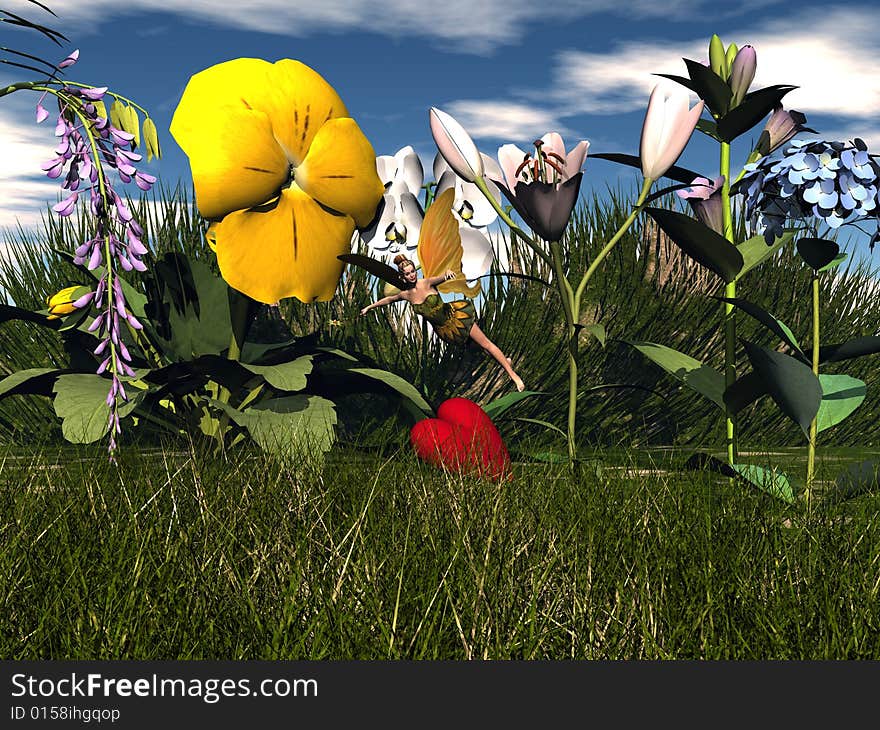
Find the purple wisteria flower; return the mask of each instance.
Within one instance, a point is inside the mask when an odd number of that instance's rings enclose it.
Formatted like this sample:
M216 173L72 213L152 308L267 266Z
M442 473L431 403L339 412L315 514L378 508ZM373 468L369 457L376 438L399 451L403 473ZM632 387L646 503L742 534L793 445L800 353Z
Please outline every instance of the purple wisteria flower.
M859 218L877 217L880 186L880 166L863 141L857 138L849 142L815 140L811 141L792 140L779 160L766 157L759 162L744 166L745 174L733 191L745 195L747 215L753 220L769 245L781 234L786 219L819 218L833 229Z
M82 87L63 83L54 94L58 101L59 111L55 131L59 141L54 158L43 164L42 168L50 179L59 179L67 168L61 188L70 194L52 208L63 218L72 215L81 199L88 199L87 211L95 222L94 235L75 249L74 262L93 270L103 266L104 270L92 295L77 301L82 306L94 305L99 314L88 327L101 341L93 353L101 359L96 374L110 373L111 381L106 401L109 409L108 424L110 436L109 450L112 458L121 429L119 421L119 406L129 400L120 376L134 376L131 354L121 336L121 325L125 324L133 330L142 330L142 325L128 309L118 269L146 271L142 258L148 251L143 241L143 230L134 219L126 203L113 187L107 172L114 169L122 184L134 181L140 190L148 191L157 178L134 167L143 157L133 151L133 134L113 127L107 118L101 115L95 102L101 102L108 87ZM60 68L72 65L78 60L78 50L59 63ZM48 116L41 99L37 107L37 121L42 123Z

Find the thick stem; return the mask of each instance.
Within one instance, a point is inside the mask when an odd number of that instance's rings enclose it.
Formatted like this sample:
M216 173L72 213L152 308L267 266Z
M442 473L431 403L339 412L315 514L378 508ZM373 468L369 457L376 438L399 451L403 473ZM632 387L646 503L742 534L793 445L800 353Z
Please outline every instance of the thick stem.
M229 302L232 334L227 355L228 360L236 361L240 359L241 353L254 311L254 302L244 295L229 289ZM218 443L218 448L222 449L225 444L225 437L229 422L229 415L224 411L220 417L218 430L214 435ZM228 405L231 395L230 390L225 386L220 386L217 395L217 401Z
M723 231L725 238L732 243L734 242L733 228L730 199L730 144L722 141L720 152L720 174L724 177L721 189ZM725 385L728 389L736 381L736 367L735 363L736 347L735 309L733 304L724 303L725 359L724 369L725 377ZM736 426L733 413L727 408L725 419L726 425L726 442L728 463L732 466L735 462L737 457ZM725 288L725 298L736 298L736 282L729 282Z
M819 302L819 280L818 275L814 270L812 278L812 370L818 379L819 373L819 339L820 335ZM818 415L811 421L809 433L808 454L805 497L808 508L812 503L815 462L815 455L817 436L817 425Z

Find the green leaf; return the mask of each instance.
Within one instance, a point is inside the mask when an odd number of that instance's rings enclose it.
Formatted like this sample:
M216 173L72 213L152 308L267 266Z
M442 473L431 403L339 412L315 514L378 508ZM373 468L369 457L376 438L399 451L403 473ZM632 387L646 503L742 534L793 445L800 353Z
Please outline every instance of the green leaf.
M557 432L567 439L567 435L565 431L553 424L543 420L523 417L517 417L513 420L539 425L547 429Z
M599 341L601 346L604 348L606 344L606 331L604 325L597 323L586 325L575 325L580 329L593 335Z
M91 443L97 441L107 433L109 410L106 400L111 386L111 379L93 374L67 374L59 376L53 387L55 412L62 420L62 433L65 439L73 443ZM121 419L132 411L144 396L145 390L127 389L130 400L117 410Z
M50 368L32 368L15 372L0 380L0 399L13 395L51 395L55 380L61 375L70 371Z
M318 396L298 394L269 400L241 411L218 401L211 401L215 406L226 412L235 423L248 431L253 439L264 451L283 457L323 454L331 448L335 438L336 411L333 402Z
M716 370L685 354L665 346L645 341L637 341L621 340L639 351L652 361L681 382L710 400L723 410L725 409L723 397L725 386L724 376Z
M751 129L768 115L781 101L782 97L797 87L789 85L775 85L757 90L746 95L737 107L729 111L725 110L724 116L718 122L718 130L721 141L730 142L742 134Z
M818 268L818 272L828 271L838 266L849 257L847 253L840 253L831 261L827 264L819 269Z
M31 322L57 330L60 328L64 320L56 318L54 319L49 319L47 314L26 309L11 305L0 304L0 323L16 320Z
M318 351L329 353L346 360L356 362L359 360L350 354L339 349L331 347L326 347L322 346L314 348Z
M735 281L739 280L744 274L756 267L792 240L794 231L787 231L780 237L776 239L772 245L768 246L765 241L763 235L757 235L735 246L742 256L744 264L736 276Z
M615 162L639 169L641 169L641 161L640 157L621 153L596 153L590 155L590 159L602 159ZM690 186L695 178L700 177L698 173L692 171L678 166L672 166L664 173L664 177L683 183L687 186Z
M820 374L819 379L822 389L822 399L817 416L817 433L829 428L839 423L849 416L865 399L867 391L866 385L863 381L844 374Z
M742 479L773 496L791 504L796 503L796 496L787 475L775 469L769 469L749 464L734 464L733 468Z
M839 253L839 247L837 243L831 240L812 237L806 237L798 240L796 246L797 251L799 255L810 267L816 271L821 270L835 260Z
M433 416L433 410L414 386L403 378L386 370L369 368L350 368L346 372L358 374L378 381L390 387L402 396L408 402L412 404L427 417Z
M800 347L794 335L786 324L759 306L742 298L712 297L718 300L732 304L751 316L779 337L790 347L795 350L800 359L807 363L811 362Z
M841 344L834 344L820 347L820 363L837 362L866 355L880 353L880 337L876 336L866 336L853 339Z
M728 111L732 96L732 92L729 86L710 69L698 62L688 59L683 59L691 79L693 89L715 116L723 115Z
M738 379L724 391L724 401L731 413L735 414L761 397L769 394L767 388L762 379L756 372L751 371Z
M542 395L546 395L546 393L539 391L523 391L509 393L492 401L483 408L484 412L493 420L498 418L512 406L525 399L533 396Z
M699 221L679 212L649 207L644 209L657 223L666 235L686 254L699 263L717 274L727 283L733 282L743 267L743 257L736 247L713 230Z
M303 390L307 384L307 377L312 371L314 355L304 355L292 361L266 366L238 363L251 372L263 377L270 385L280 390L289 391Z
M800 426L805 435L809 438L809 427L821 404L822 392L819 380L808 365L788 355L742 340L748 356L755 371L763 381L769 394L777 404L782 412Z
M705 453L696 452L684 463L684 470L706 470L722 474L728 477L737 479L768 493L772 496L783 500L791 504L795 503L796 498L789 479L785 474L774 469L770 470L750 464L735 464L731 466L727 462Z
M718 134L716 122L712 120L700 119L696 125L696 129L719 142L722 141Z

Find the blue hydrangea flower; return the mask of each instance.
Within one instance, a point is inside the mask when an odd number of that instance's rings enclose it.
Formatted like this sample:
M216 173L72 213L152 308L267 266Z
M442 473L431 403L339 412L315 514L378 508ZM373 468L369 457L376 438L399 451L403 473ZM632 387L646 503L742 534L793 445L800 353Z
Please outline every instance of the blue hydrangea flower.
M880 192L880 166L861 139L848 142L813 140L792 140L784 149L780 159L765 157L756 163L745 165L743 178L731 190L745 196L746 212L769 245L781 234L787 219L819 218L831 228L836 228L851 220L880 215L878 196Z

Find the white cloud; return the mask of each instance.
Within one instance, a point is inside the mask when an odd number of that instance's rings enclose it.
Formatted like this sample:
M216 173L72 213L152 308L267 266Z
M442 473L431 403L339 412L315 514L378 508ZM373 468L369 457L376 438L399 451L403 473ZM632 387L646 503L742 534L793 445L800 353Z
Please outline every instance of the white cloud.
M507 101L489 101L461 100L448 104L446 110L476 139L495 139L529 141L547 131L553 130L559 132L564 137L572 134L568 127L561 123L558 114L532 105Z

